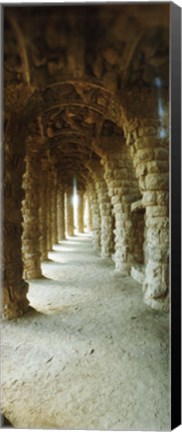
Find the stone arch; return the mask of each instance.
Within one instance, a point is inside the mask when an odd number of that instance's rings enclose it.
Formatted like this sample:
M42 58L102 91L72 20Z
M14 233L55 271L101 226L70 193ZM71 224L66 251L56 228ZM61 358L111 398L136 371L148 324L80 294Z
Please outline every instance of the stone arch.
M117 270L123 273L130 273L131 267L134 261L133 246L133 228L131 214L131 204L134 200L139 199L140 194L137 186L137 182L132 165L131 156L124 143L123 130L113 123L107 120L103 126L99 139L94 141L94 147L100 156L104 171L104 177L107 185L115 219L115 254L114 258L116 267Z
M116 266L119 271L129 272L138 252L133 245L136 221L131 209L132 203L142 198L142 209L146 212L145 273L143 285L145 293L145 300L150 306L161 309L167 309L168 283L168 164L168 141L165 135L168 128L168 117L166 106L168 99L168 84L166 80L166 69L168 41L167 32L169 8L164 6L163 20L160 16L160 6L155 4L150 20L150 30L146 25L146 18L150 12L146 6L140 14L135 5L107 5L107 7L93 6L94 13L90 19L88 8L83 8L82 21L74 8L64 8L65 20L56 15L53 6L49 9L51 19L40 7L38 16L36 7L8 8L5 17L6 22L5 29L6 38L5 51L5 119L8 145L5 144L6 162L8 169L13 163L12 156L20 157L22 165L16 179L18 211L13 203L9 204L14 174L8 174L6 181L6 207L14 210L17 220L11 227L5 210L7 224L5 238L10 239L9 232L15 228L16 234L18 255L21 256L21 229L17 226L21 224L22 178L25 168L24 157L29 158L40 164L39 183L34 182L34 192L38 193L38 183L42 190L39 205L34 202L40 233L36 252L39 261L47 257L47 253L57 239L64 237L64 222L60 227L58 222L63 220L63 198L66 188L72 187L73 175L77 176L81 190L87 190L92 198L93 222L96 242L99 247L102 238L100 221L106 208L101 196L106 185L111 199L110 214L113 205L115 220ZM90 175L87 163L92 165L96 161L102 164L103 170L98 183L95 174ZM14 48L15 55L6 56L6 52ZM35 28L34 33L28 23L30 18ZM56 197L59 188L62 201ZM11 126L17 138L12 137ZM88 36L91 31L93 37L91 41ZM137 33L137 40L132 36ZM17 302L17 312L19 300L12 300ZM61 26L57 24L60 18ZM33 163L28 169L33 169ZM48 172L47 179L44 172Z

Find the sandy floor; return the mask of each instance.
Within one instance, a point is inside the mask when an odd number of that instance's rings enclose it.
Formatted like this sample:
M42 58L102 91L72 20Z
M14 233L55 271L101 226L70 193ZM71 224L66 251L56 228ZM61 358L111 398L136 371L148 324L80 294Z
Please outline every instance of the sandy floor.
M131 277L123 277L114 271L114 265L111 259L102 259L92 251L91 240L87 235L79 235L54 246L54 250L49 255L50 260L42 264L44 277L39 280L31 280L28 296L32 306L36 309L20 319L3 323L2 336L2 411L16 428L80 429L119 430L170 430L168 348L168 316L154 311L143 304L141 288Z

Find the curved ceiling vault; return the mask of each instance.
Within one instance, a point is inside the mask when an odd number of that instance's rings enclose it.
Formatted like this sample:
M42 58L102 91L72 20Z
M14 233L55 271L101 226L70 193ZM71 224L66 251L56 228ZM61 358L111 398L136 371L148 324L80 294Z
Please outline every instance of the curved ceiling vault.
M168 87L168 30L169 10L168 5L162 5L162 17L159 4L145 5L116 5L58 6L43 6L9 7L5 9L4 82L10 98L19 87L22 98L26 96L27 86L41 101L39 112L31 120L27 118L32 142L35 146L41 143L37 149L43 158L53 157L58 168L64 175L68 182L76 174L83 187L89 175L87 162L91 160L100 161L93 142L100 137L108 138L112 135L122 142L123 132L122 96L126 90L134 88L150 88L154 87L156 77L160 77L163 87Z

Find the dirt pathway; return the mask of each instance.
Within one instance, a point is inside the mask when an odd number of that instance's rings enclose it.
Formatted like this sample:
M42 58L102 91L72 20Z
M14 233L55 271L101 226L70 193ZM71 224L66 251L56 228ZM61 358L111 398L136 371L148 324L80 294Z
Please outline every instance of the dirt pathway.
M80 429L115 430L170 430L168 348L168 316L154 311L143 304L141 288L131 277L123 277L114 271L114 265L111 259L102 259L92 251L91 240L88 235L79 235L54 246L54 250L49 255L50 260L42 264L44 278L30 281L29 299L36 312L30 312L23 318L3 323L2 334L2 402L3 412L16 428Z

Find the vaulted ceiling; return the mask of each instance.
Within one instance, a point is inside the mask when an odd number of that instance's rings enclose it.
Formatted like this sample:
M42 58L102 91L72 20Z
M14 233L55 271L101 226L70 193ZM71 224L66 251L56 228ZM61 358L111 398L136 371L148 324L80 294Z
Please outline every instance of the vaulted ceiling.
M90 159L98 161L99 157L93 143L98 138L102 139L112 138L122 143L124 139L123 130L125 110L132 110L139 93L157 92L159 81L161 87L168 90L169 58L169 3L153 4L119 4L75 6L62 5L48 6L8 6L4 8L4 71L5 109L7 113L17 108L21 111L29 131L29 145L33 151L39 151L42 158L52 157L62 172L68 179L76 174L83 183L89 174L86 164ZM147 106L141 106L141 110L145 111Z

